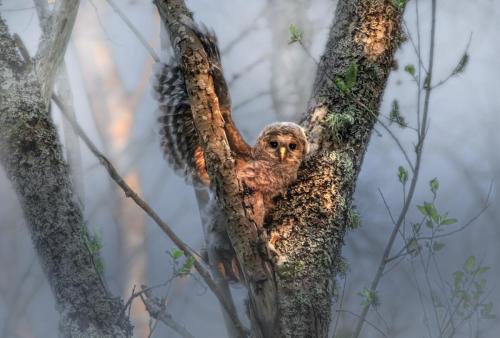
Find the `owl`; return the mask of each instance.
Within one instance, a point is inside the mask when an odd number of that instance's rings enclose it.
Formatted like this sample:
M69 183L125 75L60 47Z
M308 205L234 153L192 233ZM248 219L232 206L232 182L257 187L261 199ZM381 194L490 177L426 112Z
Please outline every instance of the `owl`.
M203 27L191 27L201 42L208 58L210 66L209 70L212 77L221 112L225 123L224 127L230 148L236 163L235 167L237 176L243 186L247 203L251 204L255 223L259 226L263 226L267 216L274 206L274 199L285 192L290 184L296 180L299 167L309 151L309 144L303 128L292 122L279 122L268 125L262 130L253 147L246 143L235 126L231 116L231 104L227 85L224 78L215 34ZM205 165L203 149L195 128L189 100L181 69L173 59L169 64L157 64L156 79L154 83L155 96L159 102L161 145L166 158L173 168L190 182L211 186ZM208 234L217 245L224 264L225 276L236 274L234 255L226 232L227 218L214 201L211 207L212 220L208 228Z

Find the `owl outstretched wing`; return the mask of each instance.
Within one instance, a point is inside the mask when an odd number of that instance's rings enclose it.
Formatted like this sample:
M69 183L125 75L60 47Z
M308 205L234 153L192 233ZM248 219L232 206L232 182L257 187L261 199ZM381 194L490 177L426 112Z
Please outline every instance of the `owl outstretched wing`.
M173 59L170 64L160 64L156 74L156 80L153 87L158 101L160 114L159 118L161 141L161 146L168 161L177 172L183 175L189 180L200 182L204 184L209 184L209 179L205 165L203 149L194 125L190 102L181 68ZM218 98L220 109L225 122L225 130L231 150L238 156L245 157L250 156L251 148L243 139L236 127L231 116L231 101L227 85L223 73L217 41L215 34L204 27L190 27L200 41L207 55L210 66L209 70L213 80L215 92Z

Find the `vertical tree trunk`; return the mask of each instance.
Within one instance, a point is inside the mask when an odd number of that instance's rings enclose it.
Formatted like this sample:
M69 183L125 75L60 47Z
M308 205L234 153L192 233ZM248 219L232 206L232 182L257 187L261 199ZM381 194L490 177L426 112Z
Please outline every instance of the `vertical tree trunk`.
M274 214L273 234L281 239L276 244L276 248L284 255L285 263L275 269L280 315L280 333L286 337L327 337L329 327L335 276L342 268L341 249L345 232L350 224L350 212L352 196L365 151L375 122L380 100L392 65L393 56L401 38L400 26L402 10L386 0L339 0L334 21L330 31L327 45L318 68L307 116L303 123L307 129L310 140L316 150L314 155L304 166L297 183L290 190L290 194L278 206ZM336 84L337 79L345 79L350 69L358 69L353 87L343 93Z
M23 210L37 254L55 296L57 308L61 315L60 324L61 337L126 337L130 330L128 320L122 315L123 305L120 300L112 297L108 292L96 270L93 259L86 242L87 231L71 184L68 168L64 160L56 131L49 114L48 104L56 71L63 57L78 7L78 1L68 1L64 3L58 3L49 21L53 31L43 34L41 45L35 59L36 66L29 60L21 58L4 22L0 17L0 161L13 185Z

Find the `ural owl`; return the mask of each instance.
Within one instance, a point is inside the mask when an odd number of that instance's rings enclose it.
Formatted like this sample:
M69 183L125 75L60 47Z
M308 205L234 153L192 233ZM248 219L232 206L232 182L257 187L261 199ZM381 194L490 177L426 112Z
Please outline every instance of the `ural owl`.
M205 28L192 28L202 44L209 60L210 70L219 104L225 123L224 127L231 150L236 161L237 174L252 202L257 225L262 226L266 216L273 207L273 199L287 191L288 186L296 180L299 167L309 151L309 145L303 128L292 122L280 122L271 124L265 127L258 137L254 147L249 146L243 139L235 126L231 117L230 98L222 70L216 36ZM211 186L205 165L203 150L195 129L190 104L181 69L174 60L169 64L160 64L157 71L154 87L160 106L161 144L166 158L176 171L185 176L187 180ZM226 231L227 218L214 202L212 208L213 219L208 228L208 235L217 242L222 256L229 258L234 256ZM234 272L234 258L225 262L225 271L232 269L227 266L231 264Z

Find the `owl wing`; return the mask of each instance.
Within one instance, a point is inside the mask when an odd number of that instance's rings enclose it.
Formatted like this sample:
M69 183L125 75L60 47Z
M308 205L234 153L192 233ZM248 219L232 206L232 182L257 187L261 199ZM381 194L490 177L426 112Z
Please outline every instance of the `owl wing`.
M175 60L171 60L171 64L160 64L156 76L156 80L153 86L159 105L160 116L159 121L160 125L161 145L167 159L176 171L182 174L189 180L193 180L209 185L209 179L205 165L203 148L194 125L190 102L181 68L177 65ZM243 139L232 119L231 112L231 102L227 84L224 78L217 41L215 34L204 27L190 27L199 39L207 55L210 66L210 74L213 80L215 92L218 98L220 110L225 122L225 132L232 152L241 157L246 158L251 155L251 148Z

